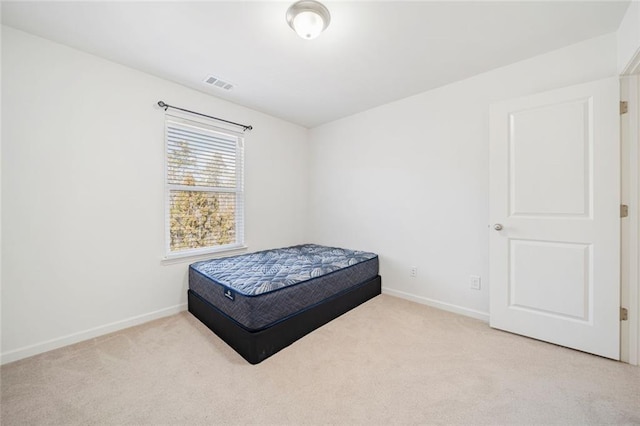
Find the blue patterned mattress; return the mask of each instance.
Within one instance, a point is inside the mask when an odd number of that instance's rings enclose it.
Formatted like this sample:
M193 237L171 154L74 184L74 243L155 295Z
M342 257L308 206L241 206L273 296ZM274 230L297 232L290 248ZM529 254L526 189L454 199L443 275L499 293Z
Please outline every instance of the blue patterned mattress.
M309 244L302 245L198 262L189 266L189 288L225 314L250 331L255 331L266 328L290 316L322 302L378 276L378 255L373 253Z

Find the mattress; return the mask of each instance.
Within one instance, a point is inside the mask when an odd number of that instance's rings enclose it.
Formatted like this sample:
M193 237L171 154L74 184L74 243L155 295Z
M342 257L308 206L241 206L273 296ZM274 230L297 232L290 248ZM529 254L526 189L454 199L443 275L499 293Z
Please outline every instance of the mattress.
M227 316L249 331L262 330L366 282L378 275L378 256L374 253L310 244L296 246L198 262L189 266L189 289L214 306Z

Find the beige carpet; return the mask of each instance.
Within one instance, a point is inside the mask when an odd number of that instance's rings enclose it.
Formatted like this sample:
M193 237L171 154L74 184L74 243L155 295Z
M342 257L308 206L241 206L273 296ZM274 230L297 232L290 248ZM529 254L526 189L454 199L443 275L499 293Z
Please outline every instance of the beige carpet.
M387 424L640 424L640 368L490 329L485 323L385 295L370 301L307 336L258 365L251 366L187 312L3 366L1 370L1 425L57 424Z

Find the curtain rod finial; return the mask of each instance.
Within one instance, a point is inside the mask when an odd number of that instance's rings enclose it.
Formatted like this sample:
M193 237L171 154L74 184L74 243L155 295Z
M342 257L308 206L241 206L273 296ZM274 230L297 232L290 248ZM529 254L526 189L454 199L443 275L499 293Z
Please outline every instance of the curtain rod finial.
M160 106L160 107L165 109L165 112L168 108L168 105L162 101L158 101L158 106Z

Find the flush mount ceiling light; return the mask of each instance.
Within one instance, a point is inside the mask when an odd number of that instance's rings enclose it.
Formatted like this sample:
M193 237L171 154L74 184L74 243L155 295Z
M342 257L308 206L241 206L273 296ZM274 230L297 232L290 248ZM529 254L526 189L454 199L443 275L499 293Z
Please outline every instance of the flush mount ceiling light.
M329 11L324 5L317 1L313 0L300 0L289 7L286 14L286 20L290 27L301 37L305 39L311 39L315 38L323 31L327 28L330 22L330 15Z

